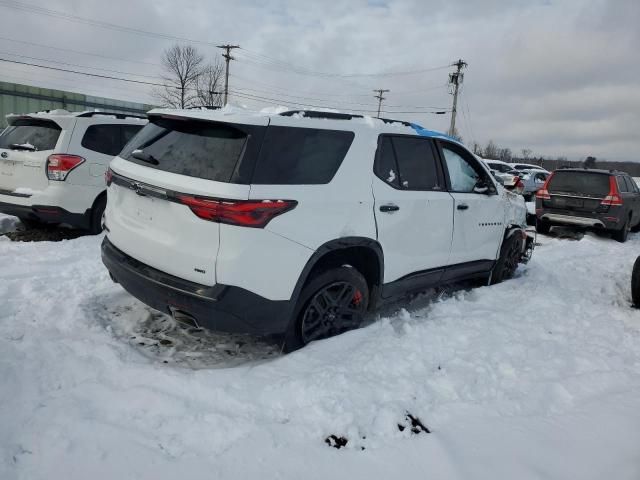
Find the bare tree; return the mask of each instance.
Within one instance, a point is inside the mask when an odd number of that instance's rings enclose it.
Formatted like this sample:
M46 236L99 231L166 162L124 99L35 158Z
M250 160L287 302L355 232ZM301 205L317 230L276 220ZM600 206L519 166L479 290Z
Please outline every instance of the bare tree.
M203 67L196 83L197 98L196 105L201 106L222 106L223 102L223 98L222 91L224 87L224 67L221 62L217 61L215 63L211 63Z
M521 151L522 157L525 162L528 161L532 153L532 150L527 148L523 148Z
M587 156L584 162L584 167L592 169L596 167L596 164L597 158L593 156Z
M498 152L498 155L500 160L508 163L512 161L512 152L510 148L500 148Z
M167 106L175 108L185 108L194 105L197 95L197 88L196 88L201 71L204 58L195 48L189 45L180 45L176 44L165 51L162 58L162 65L165 72L163 77L164 81L164 87L154 92L154 95Z
M483 155L483 153L482 148L480 144L474 141L472 145L472 150L474 154L479 156L482 157Z
M489 140L484 150L484 158L489 159L498 159L499 155L499 150L497 146L493 141L494 140Z

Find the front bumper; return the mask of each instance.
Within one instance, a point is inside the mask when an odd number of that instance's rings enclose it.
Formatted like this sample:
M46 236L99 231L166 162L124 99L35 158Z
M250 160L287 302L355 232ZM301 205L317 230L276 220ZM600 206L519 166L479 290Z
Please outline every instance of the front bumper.
M164 313L193 320L198 325L212 330L233 333L243 333L255 335L271 335L284 333L288 327L293 303L288 300L276 301L267 299L239 287L223 285L206 286L185 280L160 271L140 262L118 249L105 237L102 244L102 260L114 280L133 296L152 308Z

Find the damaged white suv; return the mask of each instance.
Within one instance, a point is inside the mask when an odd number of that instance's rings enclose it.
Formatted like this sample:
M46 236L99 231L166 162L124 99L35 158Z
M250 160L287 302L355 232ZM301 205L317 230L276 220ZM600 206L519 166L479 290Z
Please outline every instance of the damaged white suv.
M8 126L0 135L0 212L19 217L25 224L32 225L40 223L66 224L96 233L101 230L101 219L106 203L106 189L104 176L110 161L146 123L146 118L125 114L92 111L72 113L62 109L23 115L7 115Z
M523 199L496 183L489 172L465 147L451 138L408 123L342 114L305 111L266 116L210 111L155 110L149 113L150 122L110 165L102 258L113 279L141 301L180 320L221 331L282 335L287 350L358 327L364 314L383 303L443 283L478 277L494 284L513 275L518 263L529 258L534 243L526 231L526 211Z

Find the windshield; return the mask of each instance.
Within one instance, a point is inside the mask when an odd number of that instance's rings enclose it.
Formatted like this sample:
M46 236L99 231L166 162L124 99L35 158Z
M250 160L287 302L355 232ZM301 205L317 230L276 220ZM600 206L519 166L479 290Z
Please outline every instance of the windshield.
M122 158L144 166L178 174L218 181L229 182L235 170L248 138L246 133L230 125L221 123L154 118L125 147L121 154Z
M34 119L17 119L0 134L0 148L6 149L39 151L46 150L54 150L61 132L61 128L53 121Z

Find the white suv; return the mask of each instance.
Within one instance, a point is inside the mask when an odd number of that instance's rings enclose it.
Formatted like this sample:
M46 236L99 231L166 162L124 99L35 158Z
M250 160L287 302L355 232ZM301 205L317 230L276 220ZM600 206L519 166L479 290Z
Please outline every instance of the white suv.
M48 223L62 223L98 233L101 227L101 219L106 203L106 189L104 176L110 161L121 151L123 147L147 122L146 117L142 118L128 115L102 112L90 112L70 113L64 109L25 115L7 115L8 126L0 135L0 212L19 217L25 224Z
M505 190L467 149L453 139L408 123L321 112L289 112L272 116L206 111L155 110L148 113L150 122L110 165L102 258L113 279L143 302L178 319L217 330L258 334L283 334L287 351L358 326L366 312L383 303L435 285L463 279L482 278L496 283L512 275L520 261L528 259L534 244L525 231L526 213L523 198Z

